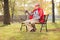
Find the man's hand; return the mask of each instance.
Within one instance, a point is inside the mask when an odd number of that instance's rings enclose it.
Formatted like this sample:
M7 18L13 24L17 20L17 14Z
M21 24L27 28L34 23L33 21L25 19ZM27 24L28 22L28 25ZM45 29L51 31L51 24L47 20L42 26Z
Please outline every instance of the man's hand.
M29 13L28 10L25 10L25 14L26 13L29 15L33 15L33 13Z

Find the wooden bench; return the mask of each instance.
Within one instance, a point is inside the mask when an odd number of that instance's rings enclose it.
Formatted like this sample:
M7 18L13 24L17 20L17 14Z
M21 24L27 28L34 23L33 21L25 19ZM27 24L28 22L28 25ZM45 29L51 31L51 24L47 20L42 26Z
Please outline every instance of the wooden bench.
M45 22L43 23L38 22L40 23L34 23L37 24L41 24L40 32L41 32L44 25L46 29L46 33L48 31L47 28L47 22L49 14L48 15L44 15L44 18ZM24 23L21 23L21 26L20 30L22 30L22 27L25 26ZM26 27L26 31L28 31L27 26Z

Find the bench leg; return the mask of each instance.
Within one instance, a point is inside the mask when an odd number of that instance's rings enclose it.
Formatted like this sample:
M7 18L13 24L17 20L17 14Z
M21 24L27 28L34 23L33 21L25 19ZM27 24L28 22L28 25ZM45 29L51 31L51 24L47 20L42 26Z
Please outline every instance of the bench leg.
M20 30L22 30L22 28L23 24L21 24Z
M40 33L42 30L43 24L41 24Z
M26 27L26 33L28 30L27 25Z
M47 27L47 22L45 26L46 28L46 32L48 32Z
M21 24L20 30L22 30L22 27L25 25ZM28 30L26 25L26 27L26 33Z

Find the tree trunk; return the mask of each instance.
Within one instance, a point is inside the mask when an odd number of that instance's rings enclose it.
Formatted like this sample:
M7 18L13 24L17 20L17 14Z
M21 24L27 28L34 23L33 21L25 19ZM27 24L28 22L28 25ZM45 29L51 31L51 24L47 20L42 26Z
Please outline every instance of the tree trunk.
M55 9L54 4L54 0L52 0L52 22L55 23L55 12L54 7Z
M15 6L15 2L14 0L12 7L11 6L12 14L12 23L13 21L14 14Z
M9 9L9 5L8 0L4 0L4 22L2 22L6 25L10 24L10 16Z

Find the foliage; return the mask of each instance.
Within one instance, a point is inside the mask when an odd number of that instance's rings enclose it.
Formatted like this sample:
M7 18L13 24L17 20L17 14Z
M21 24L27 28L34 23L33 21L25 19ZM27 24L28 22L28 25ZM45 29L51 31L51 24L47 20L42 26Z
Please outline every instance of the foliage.
M34 6L36 3L39 3L47 14L48 13L48 14L52 14L52 4L51 4L51 1L50 2L44 1L43 0L9 0L9 8L10 8L10 13L12 17L12 13L14 13L14 15L20 15L20 14L24 14L24 10L29 10L29 11L32 11ZM2 7L2 3L1 3L2 1L0 0L0 10L4 7ZM59 8L60 8L59 6L57 8L60 14L60 11L59 10L60 10ZM15 9L13 10L13 8ZM16 5L14 6L14 5ZM14 12L13 12L14 11Z

